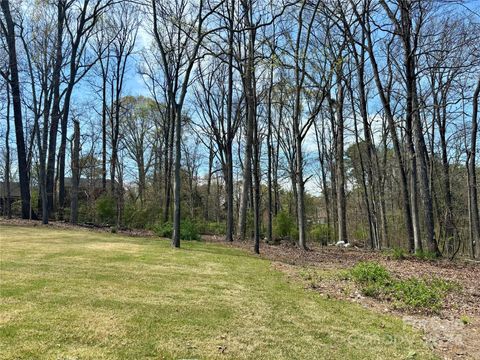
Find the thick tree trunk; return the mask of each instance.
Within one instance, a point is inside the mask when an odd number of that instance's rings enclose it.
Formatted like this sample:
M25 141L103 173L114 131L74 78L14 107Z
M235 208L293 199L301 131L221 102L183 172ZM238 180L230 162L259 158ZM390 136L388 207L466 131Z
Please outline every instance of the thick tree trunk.
M16 138L17 152L18 171L20 183L20 191L22 203L22 218L27 219L31 217L30 191L29 184L29 170L27 165L27 161L23 127L22 110L22 106L20 90L19 74L16 49L14 24L10 10L10 5L8 0L1 0L1 6L5 19L6 31L6 39L8 51L8 57L10 77L10 88L12 97L14 121Z
M233 241L234 227L233 204L233 160L232 143L235 135L235 131L232 127L233 94L233 74L234 42L234 27L235 5L235 0L231 0L230 4L229 23L228 52L228 73L227 104L227 139L225 147L226 173L226 199L227 205L226 234L225 239L228 243Z
M58 215L60 220L63 220L64 215L65 201L66 195L65 191L66 153L67 138L69 110L70 108L70 101L73 90L73 85L74 77L71 76L70 83L69 83L66 91L62 113L61 122L61 138L59 150L59 164L58 169L59 173L58 178L59 191L58 196L58 202L59 208ZM74 66L71 66L70 72L74 72Z
M251 1L246 1L242 3L245 13L245 25L251 29L248 31L247 56L244 72L244 88L246 100L247 113L246 130L246 142L244 163L243 176L243 184L240 207L238 234L239 240L245 240L246 232L247 208L249 193L251 190L251 180L252 174L251 170L252 164L252 156L255 120L255 102L256 102L254 90L255 85L254 74L254 58L255 30L250 22L251 15Z
M416 90L415 65L414 59L412 58L410 49L407 45L405 52L410 54L406 60L407 72L406 76L407 86L407 101L412 103L413 130L415 139L417 164L420 169L420 182L422 186L422 192L421 192L424 211L424 217L428 251L436 256L441 256L435 237L434 226L433 205L428 171L427 156L427 152L422 129L421 119L419 115L419 105Z
M476 153L478 129L478 107L480 88L480 78L479 80L474 93L472 107L472 126L470 150L468 167L469 183L470 187L469 191L470 203L470 223L472 238L472 244L475 244L475 254L477 258L480 258L480 225L477 189L476 168Z
M369 28L366 34L368 42L368 51L375 81L378 91L385 113L392 142L400 173L400 185L403 203L403 208L405 223L410 251L414 251L414 233L408 186L407 176L406 174L400 145L396 130L395 120L392 112L387 94L381 81L378 66L376 60Z
M253 185L254 195L253 207L254 209L254 251L256 254L260 254L260 225L261 221L260 210L261 203L260 202L261 191L260 176L260 147L258 133L258 127L256 114L254 114L254 131L253 138L254 136L253 163L253 179L254 187ZM254 110L255 113L255 107Z
M234 194L233 183L233 162L232 145L230 141L227 147L226 153L227 167L227 179L226 183L227 201L227 216L226 241L230 242L233 241L234 223L233 209L234 205L233 192Z
M172 245L173 246L179 249L180 245L180 234L181 208L180 190L181 184L181 173L180 175L181 167L181 119L182 121L181 112L182 110L180 106L176 106L175 117L175 152L174 185L174 211Z
M319 131L316 123L314 123L318 155L320 166L322 187L322 191L324 198L326 214L326 220L328 229L326 238L323 240L322 245L326 246L330 242L331 214L330 207L331 205L329 189L327 181L327 171L326 167L325 154L326 151L325 146L324 129L324 125L322 122L322 130L321 135Z
M455 251L454 246L455 226L453 218L453 201L451 188L450 173L447 144L446 129L447 113L446 94L444 94L442 104L443 113L441 118L439 118L440 114L440 109L438 109L437 116L439 128L442 162L443 182L443 187L445 199L444 233L448 257L454 256ZM432 170L433 168L433 161L432 163ZM432 191L433 189L433 183L432 185Z
M65 8L62 1L58 1L57 6L57 28L55 50L55 60L53 70L52 79L53 99L51 115L49 139L48 151L46 189L48 202L49 216L53 216L55 209L54 199L55 177L55 161L57 145L58 126L61 118L60 101L60 83L61 71L63 64L63 35L65 19Z
M166 141L165 164L164 186L165 198L165 202L163 212L163 221L166 222L168 221L170 216L171 196L171 186L172 182L171 180L174 150L175 119L175 115L174 104L170 104L168 108L168 118L169 116L168 125L168 130L166 133Z

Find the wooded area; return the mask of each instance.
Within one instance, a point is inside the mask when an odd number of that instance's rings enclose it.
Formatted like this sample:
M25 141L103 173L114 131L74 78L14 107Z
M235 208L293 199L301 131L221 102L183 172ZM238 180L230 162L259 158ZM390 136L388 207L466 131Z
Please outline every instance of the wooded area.
M311 242L353 244L373 249L404 248L410 252L453 258L458 255L480 258L480 232L478 182L478 105L480 89L480 5L477 1L367 0L98 0L16 1L1 0L0 31L1 202L3 215L34 219L106 224L118 228L144 228L172 238L172 245L179 248L181 239L192 239L198 233L224 236L226 241L253 239L254 252L260 253L261 242L291 241L306 250Z

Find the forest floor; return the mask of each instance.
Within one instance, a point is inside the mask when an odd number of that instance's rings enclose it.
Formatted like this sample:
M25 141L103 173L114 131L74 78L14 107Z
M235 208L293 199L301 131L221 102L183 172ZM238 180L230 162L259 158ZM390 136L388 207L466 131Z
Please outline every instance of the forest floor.
M325 297L305 290L297 281L291 281L269 261L235 248L199 241L183 242L181 250L172 248L168 240L149 237L135 237L61 226L21 226L2 223L0 227L0 359L7 359L314 359L434 359L434 355L421 338L421 334L393 315L380 315L357 304Z

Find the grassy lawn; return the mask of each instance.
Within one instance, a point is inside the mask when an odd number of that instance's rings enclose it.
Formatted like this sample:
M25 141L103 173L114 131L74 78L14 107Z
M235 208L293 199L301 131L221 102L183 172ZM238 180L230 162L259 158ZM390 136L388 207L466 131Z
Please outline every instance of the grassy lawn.
M420 336L399 320L373 313L354 304L326 299L287 280L285 275L273 269L269 261L263 260L236 249L198 242L183 242L181 250L172 249L167 240L132 238L111 234L37 227L0 226L1 273L0 322L0 359L204 359L219 358L242 359L427 359L434 358L420 340Z

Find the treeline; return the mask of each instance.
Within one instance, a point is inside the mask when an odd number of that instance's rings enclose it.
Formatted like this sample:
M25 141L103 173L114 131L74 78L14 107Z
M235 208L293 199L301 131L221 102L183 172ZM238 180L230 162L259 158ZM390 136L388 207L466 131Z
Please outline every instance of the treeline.
M182 230L201 223L202 230L223 234L226 241L253 239L255 252L260 252L260 238L272 241L287 237L306 250L308 241L360 243L373 249L399 247L433 256L461 254L480 257L480 229L477 183L478 103L480 84L479 7L475 2L403 0L214 0L202 1L179 0L121 1L105 0L1 1L1 64L2 129L4 214L11 215L13 180L18 178L22 217L88 222L103 222L123 226L169 229L173 245L179 247Z

